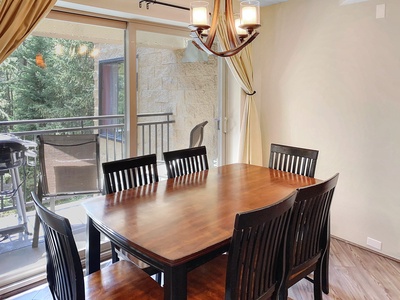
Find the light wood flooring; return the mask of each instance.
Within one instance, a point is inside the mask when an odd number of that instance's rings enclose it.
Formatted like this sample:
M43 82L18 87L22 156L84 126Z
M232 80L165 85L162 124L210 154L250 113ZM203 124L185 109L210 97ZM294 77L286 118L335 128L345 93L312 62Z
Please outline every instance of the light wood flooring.
M332 239L330 258L330 291L329 295L322 294L324 300L338 299L343 300L383 300L387 299L396 300L400 299L400 263L386 258L336 239ZM306 280L302 280L289 290L289 300L313 300L313 287L311 283ZM51 299L50 293L46 287L41 287L12 298L20 300L44 300Z
M333 238L331 243L330 264L330 293L327 295L323 294L323 300L329 300L337 299L344 300L383 300L387 299L396 300L400 299L400 263L344 242ZM309 300L313 299L313 284L306 280L301 280L289 290L289 299L298 300Z

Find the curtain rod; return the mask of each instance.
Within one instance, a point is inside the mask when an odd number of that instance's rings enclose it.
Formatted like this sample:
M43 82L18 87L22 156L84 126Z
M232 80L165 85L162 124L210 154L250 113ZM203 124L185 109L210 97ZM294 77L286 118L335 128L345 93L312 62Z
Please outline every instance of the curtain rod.
M166 6L189 11L191 9L189 8L173 4L162 2L155 0L140 0L139 3L139 8L143 7L142 6L142 3L145 2L146 4L146 9L149 9L149 3L162 5Z

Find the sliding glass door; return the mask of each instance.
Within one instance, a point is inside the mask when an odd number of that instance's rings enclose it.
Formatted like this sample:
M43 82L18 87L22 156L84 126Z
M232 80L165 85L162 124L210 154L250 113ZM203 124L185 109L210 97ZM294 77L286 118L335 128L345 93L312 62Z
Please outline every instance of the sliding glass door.
M196 125L203 123L204 127L201 145L206 145L210 167L218 165L219 153L218 149L220 134L218 127L220 112L218 61L216 57L207 55L193 45L188 37L164 33L139 30L136 33L136 58L138 130L138 146L137 150L139 155L148 152L157 153L158 160L162 161L162 152L190 147L190 138L191 132ZM140 126L142 124L157 123L151 126ZM197 140L197 146L201 142Z

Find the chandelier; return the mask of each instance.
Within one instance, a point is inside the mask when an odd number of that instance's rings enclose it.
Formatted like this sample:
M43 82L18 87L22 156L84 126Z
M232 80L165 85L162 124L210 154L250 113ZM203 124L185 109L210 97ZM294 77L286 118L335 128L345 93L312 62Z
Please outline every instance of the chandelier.
M219 21L218 20L220 8L220 0L215 0L213 10L211 24L210 23L209 3L205 1L195 1L191 3L190 10L190 22L191 36L197 47L203 50L208 54L223 57L228 57L237 54L257 37L258 32L254 30L260 27L260 6L259 1L241 1L240 6L240 16L233 13L233 7L232 0L225 0L225 9L226 27L228 47L225 51L217 52L212 49Z

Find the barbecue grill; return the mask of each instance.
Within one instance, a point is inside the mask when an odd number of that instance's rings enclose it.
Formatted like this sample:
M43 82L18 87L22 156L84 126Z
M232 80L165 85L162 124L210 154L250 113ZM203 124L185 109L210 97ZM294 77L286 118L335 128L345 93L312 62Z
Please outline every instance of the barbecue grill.
M36 147L36 143L29 141L23 140L11 134L0 134L0 175L2 184L0 194L1 208L4 208L4 199L14 198L18 216L18 222L19 224L5 228L0 229L0 237L4 238L13 233L22 232L28 233L27 226L27 221L25 205L25 199L22 188L19 172L19 168L25 164L27 156L32 156L33 151L29 148ZM4 175L9 173L12 181L12 186L9 190L3 183Z

